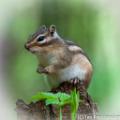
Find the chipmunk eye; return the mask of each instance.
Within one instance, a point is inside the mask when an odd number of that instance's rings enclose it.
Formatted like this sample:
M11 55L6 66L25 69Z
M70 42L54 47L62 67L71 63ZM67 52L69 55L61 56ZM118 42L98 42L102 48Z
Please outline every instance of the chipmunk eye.
M36 40L39 42L44 40L45 38L45 36L41 36Z

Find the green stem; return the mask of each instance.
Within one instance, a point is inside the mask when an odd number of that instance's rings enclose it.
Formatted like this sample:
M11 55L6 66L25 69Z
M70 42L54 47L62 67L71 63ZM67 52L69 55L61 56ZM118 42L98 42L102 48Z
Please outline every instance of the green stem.
M72 115L70 116L72 116L72 120L76 120L76 112L74 111L72 111Z
M62 120L62 107L60 105L60 111L59 116L60 114L59 118L60 116L60 120Z

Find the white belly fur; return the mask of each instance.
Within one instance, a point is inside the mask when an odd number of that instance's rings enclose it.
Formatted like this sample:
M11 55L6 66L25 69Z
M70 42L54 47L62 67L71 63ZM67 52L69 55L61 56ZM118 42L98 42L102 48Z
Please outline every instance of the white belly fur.
M77 77L78 78L81 80L84 80L85 78L86 71L82 68L81 69L80 65L76 64L77 65L72 65L66 68L59 71L59 78L61 81L62 82L63 81L70 80Z

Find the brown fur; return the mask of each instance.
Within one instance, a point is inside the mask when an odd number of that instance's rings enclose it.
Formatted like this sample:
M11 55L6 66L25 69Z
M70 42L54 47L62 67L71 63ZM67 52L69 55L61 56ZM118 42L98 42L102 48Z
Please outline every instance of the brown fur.
M60 70L67 67L67 66L77 64L79 65L81 69L85 70L86 72L84 83L86 87L87 88L90 82L92 75L92 66L89 60L86 56L84 52L81 48L76 50L76 49L71 50L70 51L69 46L76 46L76 45L69 41L70 42L65 42L60 38L53 38L49 31L48 31L44 29L41 33L40 30L37 34L33 35L32 39L26 43L26 47L31 51L31 49L35 48L36 49L35 54L38 54L36 55L41 56L42 61L40 61L40 64L45 67L42 67L42 69L39 69L39 72L48 73L50 75L57 74L59 70ZM40 33L44 34L46 37L47 41L40 44L41 43L37 42L37 37ZM39 68L41 68L40 65ZM52 55L52 60L51 58Z
M82 55L84 54L79 53L75 54L72 60L72 63L70 63L74 65L75 64L79 64L81 68L87 71L86 74L85 78L84 83L86 87L87 88L90 82L92 75L92 70L93 72L92 67L92 66L88 59L87 60L86 56Z

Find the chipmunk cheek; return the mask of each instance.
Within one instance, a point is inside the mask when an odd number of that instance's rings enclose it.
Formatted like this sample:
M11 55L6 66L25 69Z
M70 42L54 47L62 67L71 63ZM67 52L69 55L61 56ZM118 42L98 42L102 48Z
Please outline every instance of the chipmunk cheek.
M36 53L40 50L39 49L37 46L33 46L35 47L31 47L29 50L31 51L29 52Z

